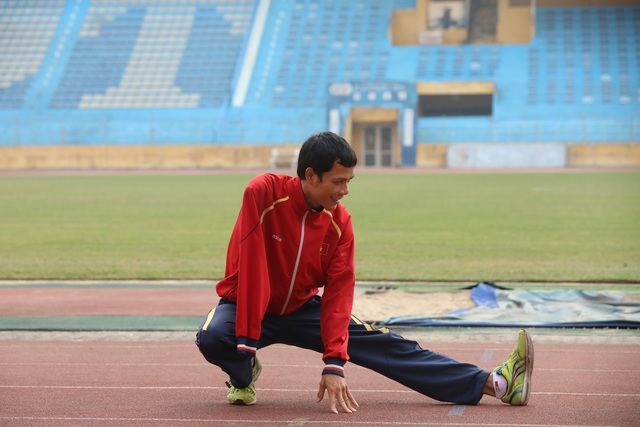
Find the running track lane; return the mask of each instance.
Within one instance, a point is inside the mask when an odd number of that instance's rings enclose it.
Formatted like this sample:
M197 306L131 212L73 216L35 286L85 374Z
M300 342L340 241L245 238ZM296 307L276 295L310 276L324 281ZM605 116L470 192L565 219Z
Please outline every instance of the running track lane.
M330 414L326 400L316 405L316 392L322 365L319 354L279 344L259 351L264 368L258 383L258 404L249 408L226 404L225 376L220 370L204 361L192 341L6 341L0 341L0 426L261 426L555 426L568 425L591 426L640 426L640 346L536 343L534 379L530 405L525 407L511 407L487 396L475 407L443 404L420 395L375 373L351 364L347 364L347 380L361 408L354 414ZM511 344L437 342L429 348L460 360L475 363L488 370L501 363L511 350Z

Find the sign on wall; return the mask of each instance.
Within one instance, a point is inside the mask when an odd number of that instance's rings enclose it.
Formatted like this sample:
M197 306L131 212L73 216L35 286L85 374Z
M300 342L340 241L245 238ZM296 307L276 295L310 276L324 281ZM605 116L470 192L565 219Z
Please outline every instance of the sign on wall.
M415 111L417 104L417 93L414 83L387 81L357 81L355 82L335 82L328 85L328 120L329 130L335 133L344 134L349 111L354 107L367 107L396 108L400 111L397 125L399 132L398 139L401 143L402 165L415 166L415 128L416 116Z
M467 28L467 6L465 0L432 0L429 2L428 13L428 24L427 26L429 30L444 30L460 28Z

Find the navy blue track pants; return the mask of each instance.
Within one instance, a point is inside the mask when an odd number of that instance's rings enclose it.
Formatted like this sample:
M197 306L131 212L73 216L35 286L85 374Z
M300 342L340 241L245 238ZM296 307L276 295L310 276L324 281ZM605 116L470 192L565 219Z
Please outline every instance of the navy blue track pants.
M484 385L490 373L472 364L461 363L443 355L421 348L418 344L384 328L380 329L374 328L352 316L349 328L348 352L351 362L374 371L429 397L440 401L471 405L477 404L482 397ZM229 375L233 386L240 388L247 387L251 381L251 359L237 353L235 331L236 305L223 300L205 319L196 336L196 343L207 361L218 366ZM263 319L258 348L263 348L276 343L286 344L323 353L324 349L320 333L320 317L321 297L316 296L294 313L283 316L267 314Z

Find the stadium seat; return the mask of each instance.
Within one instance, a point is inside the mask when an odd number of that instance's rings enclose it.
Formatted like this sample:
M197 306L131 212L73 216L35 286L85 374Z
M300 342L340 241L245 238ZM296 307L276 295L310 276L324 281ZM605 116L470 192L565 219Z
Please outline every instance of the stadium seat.
M530 44L516 45L393 46L387 36L393 9L415 8L416 0L270 0L263 31L250 69L242 70L260 0L93 0L89 2L69 2L62 0L26 0L0 3L0 109L4 114L2 144L30 143L29 135L63 135L68 140L92 143L126 143L138 137L149 140L154 124L175 116L186 123L179 143L201 142L200 129L215 137L216 142L270 144L298 142L310 132L327 127L328 86L333 82L355 81L441 82L494 82L493 116L449 119L417 117L416 139L421 142L563 142L578 138L583 141L606 142L603 138L618 137L621 142L634 140L634 135L592 130L619 121L618 128L637 129L640 81L640 7L540 7L536 9L536 32ZM242 71L249 76L242 106L231 105ZM127 120L134 112L140 119L136 125ZM44 118L47 131L34 131ZM71 133L61 128L74 123L78 124ZM51 133L49 123L56 123L60 129Z

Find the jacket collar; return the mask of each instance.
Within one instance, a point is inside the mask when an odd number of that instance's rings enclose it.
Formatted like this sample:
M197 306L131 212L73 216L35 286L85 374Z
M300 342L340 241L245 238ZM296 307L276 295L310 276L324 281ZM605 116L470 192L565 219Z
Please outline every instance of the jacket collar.
M314 212L318 212L310 208L307 203L303 192L300 178L297 176L287 182L287 194L289 194L292 201L294 202L296 210L302 214L308 211Z

